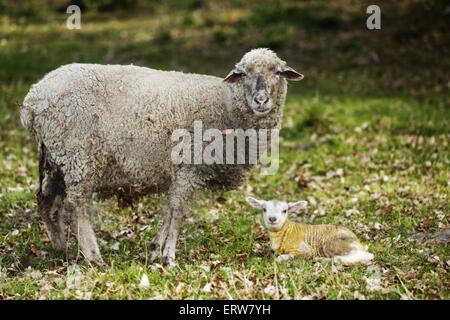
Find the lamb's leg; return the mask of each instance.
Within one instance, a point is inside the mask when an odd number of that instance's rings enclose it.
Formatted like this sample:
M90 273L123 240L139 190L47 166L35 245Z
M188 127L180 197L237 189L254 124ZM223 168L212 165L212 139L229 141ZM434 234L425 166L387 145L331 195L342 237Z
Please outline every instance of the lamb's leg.
M160 228L152 242L150 244L150 251L151 249L150 257L150 261L154 261L158 258L161 257L161 251L165 241L166 241L167 236L169 227L171 220L171 211L167 211L169 212L165 212L165 216Z
M60 173L56 171L50 171L43 181L42 191L40 189L37 196L38 200L38 212L45 224L48 235L55 250L61 252L66 252L66 239L64 231L64 224L62 210L62 206L64 199L64 185L63 178Z
M374 255L367 251L367 246L362 245L354 234L350 232L346 234L338 236L325 246L324 251L325 255L332 258L335 262L341 263L345 265L350 265L362 263L366 263L373 259Z
M69 193L68 192L66 203L66 211L70 214L71 226L71 232L76 236L83 255L88 261L97 265L104 265L97 242L95 234L92 228L87 215L87 200L78 197Z
M333 257L333 261L346 265L365 264L369 262L374 258L373 254L370 253L366 251L356 249L347 254L348 255L335 256Z
M293 254L280 254L282 255L277 256L275 260L276 260L277 263L281 263L283 262L291 259L295 257L294 256Z

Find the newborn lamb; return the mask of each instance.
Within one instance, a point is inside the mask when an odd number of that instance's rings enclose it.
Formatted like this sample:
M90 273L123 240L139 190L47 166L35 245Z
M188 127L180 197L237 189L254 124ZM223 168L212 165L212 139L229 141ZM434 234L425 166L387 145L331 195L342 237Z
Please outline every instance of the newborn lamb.
M367 247L360 242L354 233L344 227L331 225L310 225L288 221L288 212L294 212L307 207L307 201L290 202L288 203L276 200L265 201L247 197L247 201L253 208L262 209L264 223L269 232L272 248L278 256L276 260L280 262L296 256L307 257L330 257L335 261L347 265L366 263L373 259L373 255L367 251Z

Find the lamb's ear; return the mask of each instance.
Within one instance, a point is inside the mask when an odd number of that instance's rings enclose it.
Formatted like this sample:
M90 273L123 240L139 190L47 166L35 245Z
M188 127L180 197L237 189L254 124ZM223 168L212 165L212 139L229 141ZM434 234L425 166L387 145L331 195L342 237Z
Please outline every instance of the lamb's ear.
M284 66L279 72L279 74L289 80L298 81L303 79L304 77L303 75L296 71L292 68L288 66Z
M302 209L305 209L307 206L307 201L299 201L295 202L289 202L288 205L288 209L289 211L294 213Z
M224 82L233 83L237 81L241 78L244 73L240 68L237 67L231 71L223 80Z
M263 200L258 200L251 197L246 197L246 200L248 204L254 208L261 209L263 209L265 201Z

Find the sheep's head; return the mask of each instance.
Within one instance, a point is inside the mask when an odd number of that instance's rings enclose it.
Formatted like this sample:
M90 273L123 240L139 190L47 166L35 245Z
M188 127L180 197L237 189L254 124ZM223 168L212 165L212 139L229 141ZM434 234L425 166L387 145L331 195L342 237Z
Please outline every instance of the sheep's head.
M288 216L288 212L293 213L298 211L307 207L307 201L288 202L290 203L276 200L260 200L249 197L247 197L246 200L253 208L262 209L263 211L263 217L264 223L267 229L271 231L279 231L283 227L287 220Z
M268 49L261 48L252 50L244 55L240 62L236 66L227 76L224 81L230 83L236 83L240 82L244 87L247 103L253 112L257 115L266 115L273 109L273 102L278 95L280 88L285 87L285 80L299 80L303 79L303 75L291 68L272 51Z

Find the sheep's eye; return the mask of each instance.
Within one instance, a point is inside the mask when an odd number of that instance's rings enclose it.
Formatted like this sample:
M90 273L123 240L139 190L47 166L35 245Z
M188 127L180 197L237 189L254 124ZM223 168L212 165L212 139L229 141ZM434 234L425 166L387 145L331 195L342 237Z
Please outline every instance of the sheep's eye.
M266 208L263 208L263 212L266 212Z
M283 210L282 213L285 214L287 213L287 210Z

